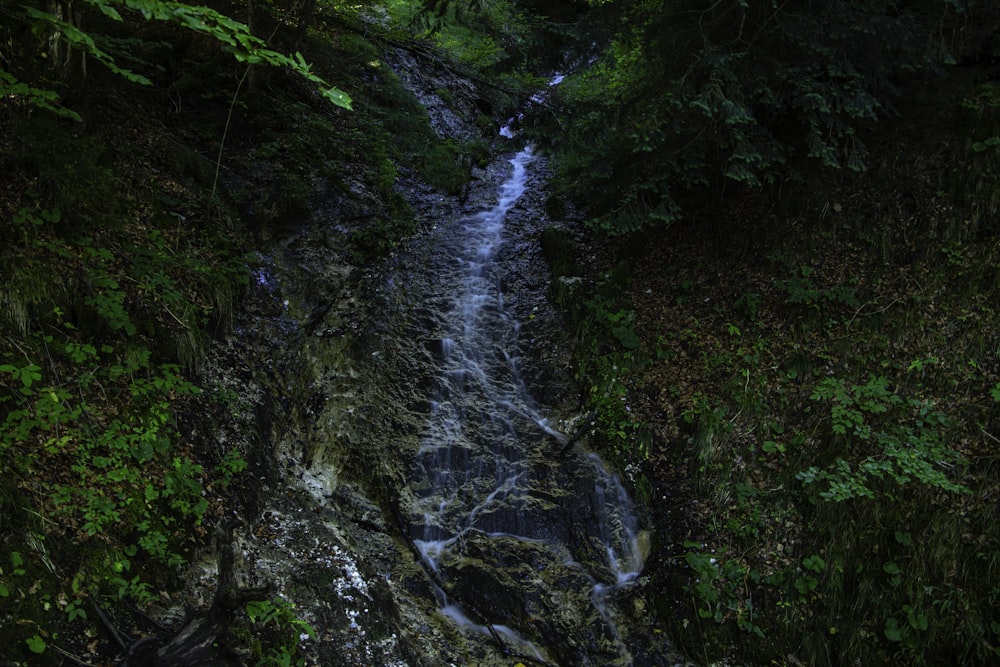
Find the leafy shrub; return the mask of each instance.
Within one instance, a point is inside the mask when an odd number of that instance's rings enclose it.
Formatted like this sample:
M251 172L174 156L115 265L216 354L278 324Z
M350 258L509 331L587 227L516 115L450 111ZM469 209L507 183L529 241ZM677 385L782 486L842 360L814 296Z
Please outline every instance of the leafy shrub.
M794 174L798 165L812 160L829 169L856 173L865 169L867 157L862 135L891 108L895 80L912 71L930 72L950 58L941 25L961 24L980 7L924 0L886 12L883 3L871 1L785 3L727 0L709 5L688 0L640 4L606 3L594 11L622 16L615 32L592 35L602 47L598 57L570 76L552 93L561 129L555 150L558 182L565 194L591 209L596 227L617 234L678 219L683 201L714 188L737 192L783 181ZM543 115L539 142L560 129Z
M953 469L961 470L967 463L961 455L946 445L946 438L952 426L951 420L928 400L912 399L907 400L890 390L888 380L883 376L871 376L866 383L849 386L839 378L825 378L813 391L811 399L829 404L831 429L835 437L847 437L848 448L853 451L854 464L838 456L830 468L811 466L797 475L808 486L821 482L825 485L818 494L821 499L839 502L859 497L874 498L881 482L891 481L900 486L915 482L953 493L971 493L970 489L962 484L953 482L947 472Z

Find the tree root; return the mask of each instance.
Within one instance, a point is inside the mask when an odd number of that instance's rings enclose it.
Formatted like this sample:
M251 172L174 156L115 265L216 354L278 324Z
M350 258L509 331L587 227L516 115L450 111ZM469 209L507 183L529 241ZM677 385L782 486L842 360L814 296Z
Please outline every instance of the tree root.
M207 610L194 615L176 632L143 638L128 646L126 657L119 663L119 667L221 667L243 665L244 661L236 651L228 633L235 620L235 612L243 607L247 602L268 599L272 594L271 588L237 588L233 568L234 558L233 531L238 523L231 522L219 528L217 537L219 550L218 583L211 607ZM105 615L101 614L102 619L115 636L119 635Z

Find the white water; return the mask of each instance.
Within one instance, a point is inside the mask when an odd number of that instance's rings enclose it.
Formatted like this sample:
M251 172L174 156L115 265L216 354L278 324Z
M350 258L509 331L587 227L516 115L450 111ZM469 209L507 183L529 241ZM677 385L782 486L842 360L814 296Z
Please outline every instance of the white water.
M465 558L463 547L469 539L494 539L501 550L508 539L549 551L554 560L581 573L592 586L588 599L607 625L624 663L630 660L607 603L610 597L637 577L644 563L638 528L628 497L618 477L608 471L597 456L574 453L573 469L551 461L567 438L549 425L521 379L517 343L519 323L506 312L494 257L503 240L505 218L527 189L530 165L537 159L530 145L510 159L511 173L499 189L496 206L460 221L457 232L462 237L453 266L460 271L457 281L442 280L443 291L456 284L438 348L440 368L412 483L416 499L411 519L413 540L427 568L447 587L454 568ZM501 622L471 620L459 602L435 585L443 614L464 629L506 641L522 654L544 661L545 650ZM568 487L583 477L594 482L579 498L567 498L558 512L533 509L544 506L538 499L554 491L552 484ZM567 537L581 532L598 545L579 558ZM586 519L586 525L575 525L577 513Z

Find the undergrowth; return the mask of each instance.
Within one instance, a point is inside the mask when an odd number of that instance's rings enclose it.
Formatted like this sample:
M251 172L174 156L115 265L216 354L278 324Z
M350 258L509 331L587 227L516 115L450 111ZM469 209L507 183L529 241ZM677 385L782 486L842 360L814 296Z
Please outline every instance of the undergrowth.
M600 441L626 466L639 463L654 509L674 479L686 479L688 491L671 493L686 521L658 528L685 532L660 535L661 551L646 565L664 591L681 582L682 602L662 599L661 619L691 658L708 663L728 656L748 664L995 664L1000 658L1000 628L994 611L1000 596L997 452L1000 438L1000 329L996 209L994 91L991 85L959 81L950 105L915 98L909 110L916 119L885 138L890 157L859 181L802 186L779 207L731 202L722 218L680 222L638 251L622 246L626 258L609 258L605 272L572 304L583 323L580 373L599 424ZM968 137L944 131L951 126L970 129ZM949 164L945 171L903 165L922 165Z
M121 648L109 638L106 615L122 629L142 625L141 617L125 610L164 602L195 554L209 546L214 524L254 492L242 487L248 462L266 456L221 445L190 427L201 411L225 414L232 397L205 384L197 371L212 338L228 332L246 288L255 240L269 240L306 221L316 206L331 208L330 223L342 226L345 253L361 264L388 253L413 229L414 217L396 187L400 169L412 169L443 192L460 193L488 146L441 140L431 129L425 112L384 62L371 40L326 26L309 31L301 48L321 55L316 68L355 97L355 112L334 111L315 93L281 71L260 70L241 88L244 68L214 49L194 47L163 60L174 34L159 34L144 24L142 36L124 44L130 58L164 86L154 91L127 89L107 72L92 72L78 102L85 124L76 125L36 108L0 101L0 216L4 227L0 269L0 532L0 658L13 661L109 659ZM248 607L242 621L262 664L295 664L299 634L311 632L284 602L261 602ZM339 220L343 200L356 217Z
M130 179L127 194L119 196L121 166L94 141L73 142L65 127L49 125L46 118L20 118L22 151L49 143L63 147L58 166L14 151L3 155L19 189L3 193L9 236L15 242L0 259L5 282L0 299L0 460L3 465L0 498L4 561L0 568L0 591L8 659L59 650L101 624L96 609L149 604L190 559L220 507L209 507L208 493L225 495L225 487L246 464L240 451L216 452L181 436L177 414L186 403L205 394L190 373L210 335L227 324L246 271L239 244L221 228L199 229L206 221L205 209L195 200L146 189ZM65 174L80 169L85 183L77 184ZM49 138L32 135L43 127Z

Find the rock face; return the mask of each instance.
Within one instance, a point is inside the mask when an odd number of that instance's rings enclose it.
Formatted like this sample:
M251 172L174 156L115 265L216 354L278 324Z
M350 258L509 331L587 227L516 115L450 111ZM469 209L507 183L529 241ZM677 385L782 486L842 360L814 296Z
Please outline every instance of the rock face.
M441 407L441 376L449 353L456 293L442 284L465 255L461 245L467 217L493 205L512 167L502 158L480 172L464 203L416 183L405 186L422 230L382 266L364 269L348 262L339 216L363 216L364 196L355 212L341 199L333 206L316 205L316 215L260 253L252 297L232 336L210 352L204 378L231 390L233 419L219 426L219 445L239 448L251 462L252 481L244 484L250 513L234 532L236 583L243 587L271 586L316 630L316 638L304 638L301 648L313 663L325 665L507 665L519 661L564 665L667 664L667 651L643 633L641 585L623 585L638 574L641 532L610 510L623 492L595 459L574 449L561 459L557 434L535 415L510 413L498 432L495 406L468 404L463 425L468 434L447 446L427 446L432 414ZM552 423L573 418L577 397L568 373L571 345L546 297L548 278L538 238L545 224L542 161L536 162L520 200L508 212L493 255L489 278L500 286L504 302L495 310L513 326L486 356L520 372L506 379L543 406ZM495 494L465 519L427 514L425 504L445 487L463 494L480 482L457 471L502 465L529 482L506 494ZM425 103L436 108L444 133L475 131L430 91L443 86L413 66L402 73ZM210 595L215 564L209 558L191 573L192 591ZM434 475L454 476L440 486ZM635 553L623 554L624 539Z

